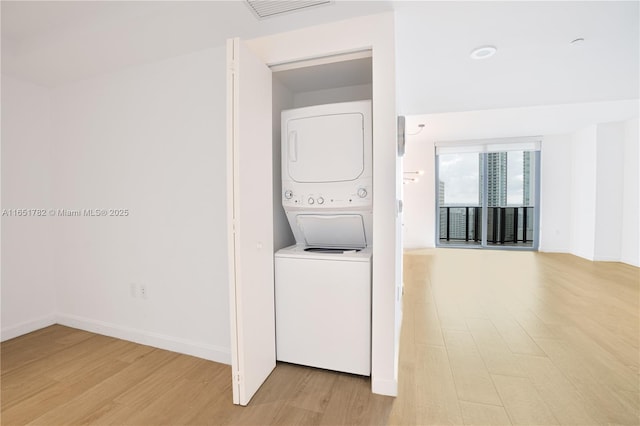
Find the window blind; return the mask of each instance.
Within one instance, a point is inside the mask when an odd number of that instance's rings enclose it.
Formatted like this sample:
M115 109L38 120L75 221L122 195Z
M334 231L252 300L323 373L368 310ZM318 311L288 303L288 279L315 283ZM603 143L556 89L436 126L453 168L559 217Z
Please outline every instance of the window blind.
M495 139L471 140L435 142L436 152L437 155L449 154L472 153L497 152L514 151L540 151L541 147L542 137L536 136L532 137L503 138Z

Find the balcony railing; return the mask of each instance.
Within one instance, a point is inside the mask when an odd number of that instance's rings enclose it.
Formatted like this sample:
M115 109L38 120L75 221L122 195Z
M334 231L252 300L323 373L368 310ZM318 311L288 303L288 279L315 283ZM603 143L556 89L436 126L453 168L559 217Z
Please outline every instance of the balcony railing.
M515 207L488 207L487 234L487 244L531 245L533 240L533 222L534 208L530 206L519 206ZM446 242L482 243L482 206L440 206L440 242Z

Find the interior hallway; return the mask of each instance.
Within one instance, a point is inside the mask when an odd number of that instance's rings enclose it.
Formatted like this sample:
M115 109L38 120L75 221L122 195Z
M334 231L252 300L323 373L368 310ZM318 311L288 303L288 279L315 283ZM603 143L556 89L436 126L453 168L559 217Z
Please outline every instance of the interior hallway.
M229 366L60 326L54 326L2 343L2 425L33 424L127 424L131 425L186 424L399 424L540 424L639 424L639 269L624 264L591 262L569 255L479 250L432 249L405 253L405 308L401 345L398 398L371 395L367 378L284 364L280 363L247 408L231 405L231 371Z

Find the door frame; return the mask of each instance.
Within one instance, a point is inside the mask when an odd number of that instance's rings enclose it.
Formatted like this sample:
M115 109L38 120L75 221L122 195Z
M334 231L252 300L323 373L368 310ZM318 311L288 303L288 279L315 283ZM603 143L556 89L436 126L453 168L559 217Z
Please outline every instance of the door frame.
M246 41L247 45L265 65L284 64L307 59L327 57L336 54L369 50L373 52L372 64L373 70L373 145L373 178L374 204L372 288L372 367L371 386L374 393L392 396L397 395L398 387L399 322L402 284L400 263L402 250L401 237L397 235L401 228L398 207L401 192L397 190L398 170L395 141L397 137L396 116L395 55L395 19L392 12L355 18L262 37Z

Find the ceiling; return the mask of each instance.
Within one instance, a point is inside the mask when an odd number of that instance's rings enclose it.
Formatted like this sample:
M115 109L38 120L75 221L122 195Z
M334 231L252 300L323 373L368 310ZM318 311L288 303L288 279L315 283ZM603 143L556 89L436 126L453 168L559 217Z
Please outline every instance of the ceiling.
M313 91L359 85L372 84L372 58L369 56L363 58L347 60L342 60L311 66L302 66L276 72L274 72L274 77L278 79L282 84L294 93Z
M409 142L430 141L434 142L471 140L564 134L571 134L594 123L604 123L629 120L640 115L640 105L637 100L630 100L547 105L513 108L486 109L469 111L411 115L406 118L406 126ZM425 125L422 129L421 124Z
M479 1L455 2L409 2L396 5L398 102L400 113L404 115L528 106L639 98L640 56L639 1L576 1L572 2L556 1ZM481 45L494 45L498 52L491 58L476 60L470 58L470 52ZM584 38L584 42L570 43L577 38Z
M48 87L53 87L132 66L213 47L223 48L226 38L238 36L246 39L359 16L395 10L397 55L396 68L399 113L406 115L598 101L638 99L640 66L639 1L547 1L543 2L503 1L336 1L329 5L258 21L243 1L1 1L2 73ZM499 50L491 59L473 60L468 57L471 50L482 45L495 45ZM585 39L583 43L569 44L578 36Z
M225 40L232 37L251 38L339 20L392 10L391 1L338 1L328 5L261 20L256 19L244 1L11 1L1 1L2 72L43 86L52 87L131 66L155 61L208 48L224 46Z

